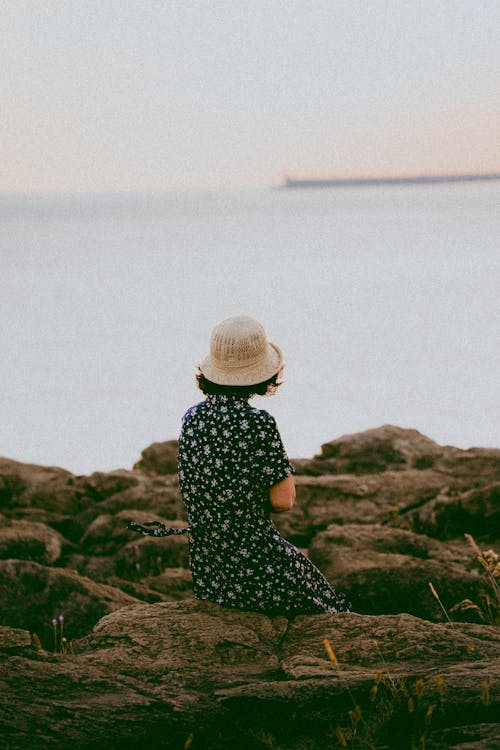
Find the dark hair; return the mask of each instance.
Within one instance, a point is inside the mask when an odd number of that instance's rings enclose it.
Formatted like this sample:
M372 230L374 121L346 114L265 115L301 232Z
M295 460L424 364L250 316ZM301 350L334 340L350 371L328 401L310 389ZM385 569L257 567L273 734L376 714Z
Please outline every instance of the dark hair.
M208 380L200 371L196 376L197 384L201 391L206 395L221 395L234 396L242 398L250 398L256 395L273 395L282 382L277 382L278 372L269 379L258 384L238 386L230 385L221 385Z

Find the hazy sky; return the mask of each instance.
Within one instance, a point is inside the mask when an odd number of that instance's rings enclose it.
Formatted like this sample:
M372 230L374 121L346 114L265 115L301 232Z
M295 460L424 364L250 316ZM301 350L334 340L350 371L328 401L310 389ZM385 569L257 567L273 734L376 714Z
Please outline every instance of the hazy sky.
M268 1L214 0L65 0L3 0L0 6L1 146L0 192L92 191L262 185L278 183L284 175L397 173L425 171L500 171L500 0L314 0Z

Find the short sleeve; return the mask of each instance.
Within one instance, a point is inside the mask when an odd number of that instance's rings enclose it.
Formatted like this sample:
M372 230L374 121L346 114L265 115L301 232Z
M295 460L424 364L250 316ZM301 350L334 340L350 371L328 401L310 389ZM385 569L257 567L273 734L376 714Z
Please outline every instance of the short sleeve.
M258 483L268 489L272 487L293 473L294 469L289 460L274 418L266 412L261 411L256 425L256 431L253 467L256 479Z

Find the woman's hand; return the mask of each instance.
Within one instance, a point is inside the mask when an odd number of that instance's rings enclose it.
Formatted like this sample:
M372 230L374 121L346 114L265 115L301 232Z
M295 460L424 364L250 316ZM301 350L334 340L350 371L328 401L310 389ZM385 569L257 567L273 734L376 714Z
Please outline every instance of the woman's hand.
M269 489L269 498L272 512L284 512L290 510L294 504L296 496L294 479L292 475L291 475Z

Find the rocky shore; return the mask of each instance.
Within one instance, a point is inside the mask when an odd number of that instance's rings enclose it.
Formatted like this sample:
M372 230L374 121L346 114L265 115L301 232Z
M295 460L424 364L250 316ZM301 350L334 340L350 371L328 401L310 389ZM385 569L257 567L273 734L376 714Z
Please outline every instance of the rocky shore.
M60 468L35 466L0 458L0 747L10 750L45 748L83 750L126 748L311 750L340 747L361 748L492 750L500 747L500 642L498 589L500 566L494 552L500 552L500 449L442 447L416 431L388 426L327 442L318 457L296 460L297 504L290 512L273 517L282 534L307 553L337 588L349 594L354 613L283 618L230 610L193 600L186 537L141 538L126 529L127 519L185 525L176 472L176 442L150 445L133 469L77 476Z

